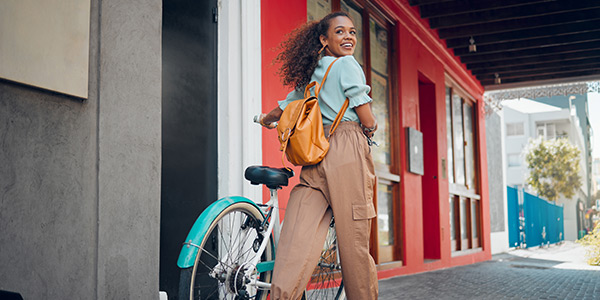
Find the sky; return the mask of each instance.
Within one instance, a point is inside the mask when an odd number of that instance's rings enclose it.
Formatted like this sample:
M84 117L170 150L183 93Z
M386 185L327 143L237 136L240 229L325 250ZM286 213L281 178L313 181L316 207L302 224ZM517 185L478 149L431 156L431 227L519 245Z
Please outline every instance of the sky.
M593 132L593 137L592 144L593 142L593 147L592 158L600 158L600 93L588 93L588 103L589 117Z

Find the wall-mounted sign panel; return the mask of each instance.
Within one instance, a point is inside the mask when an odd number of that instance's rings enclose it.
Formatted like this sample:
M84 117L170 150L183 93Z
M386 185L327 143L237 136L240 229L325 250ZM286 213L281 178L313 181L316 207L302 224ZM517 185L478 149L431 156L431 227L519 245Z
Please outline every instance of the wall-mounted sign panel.
M408 171L420 175L424 175L424 167L423 144L423 133L411 127L407 127L406 130L407 141L408 167Z
M88 98L89 41L90 23L90 0L1 0L0 5L0 77L9 80L82 98Z

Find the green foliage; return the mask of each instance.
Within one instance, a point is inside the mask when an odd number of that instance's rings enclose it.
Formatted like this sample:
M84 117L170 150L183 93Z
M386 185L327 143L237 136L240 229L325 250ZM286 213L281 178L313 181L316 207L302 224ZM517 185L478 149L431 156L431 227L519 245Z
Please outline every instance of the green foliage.
M526 159L530 172L527 182L530 186L534 188L540 196L551 201L557 200L560 194L564 195L568 199L572 198L581 186L581 178L579 174L580 168L580 149L569 143L568 139L561 138L549 140L531 140L526 153Z
M587 263L590 265L595 265L600 266L600 222L598 222L593 230L588 234L582 238L576 241L586 247L586 251Z

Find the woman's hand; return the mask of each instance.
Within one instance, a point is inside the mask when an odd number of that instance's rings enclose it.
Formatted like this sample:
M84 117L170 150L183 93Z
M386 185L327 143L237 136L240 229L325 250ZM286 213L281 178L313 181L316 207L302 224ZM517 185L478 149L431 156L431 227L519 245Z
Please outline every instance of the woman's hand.
M259 115L258 120L257 122L262 126L268 129L274 129L276 126L274 122L265 123L265 117L268 115L263 113Z
M361 123L361 127L364 133L368 138L372 137L377 129L377 123L375 118L373 114L372 115L371 104L367 103L354 108L358 116Z
M362 123L361 125L361 129L362 129L364 134L369 138L372 138L375 132L378 128L378 126L376 122L375 121L375 125L372 127L365 127Z
M264 127L268 129L272 129L276 127L277 126L273 123L278 121L280 118L283 112L279 106L277 106L267 114L261 114L259 117L258 123Z

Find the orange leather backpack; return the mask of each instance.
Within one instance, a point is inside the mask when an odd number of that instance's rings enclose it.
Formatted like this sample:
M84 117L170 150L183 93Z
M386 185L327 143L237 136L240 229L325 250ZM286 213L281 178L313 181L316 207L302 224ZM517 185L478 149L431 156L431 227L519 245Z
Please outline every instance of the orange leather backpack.
M329 66L320 84L314 81L306 86L304 94L304 99L296 100L288 104L282 114L278 123L277 128L279 139L281 145L280 150L284 152L282 155L282 162L285 166L283 155L287 156L288 161L297 166L313 165L319 163L325 156L329 149L329 142L324 133L321 111L318 102L318 95L323 85L332 66L337 60L336 58ZM349 101L347 97L340 111L337 115L329 131L329 138L334 133L344 114L349 105ZM310 88L315 87L315 95L311 96Z

